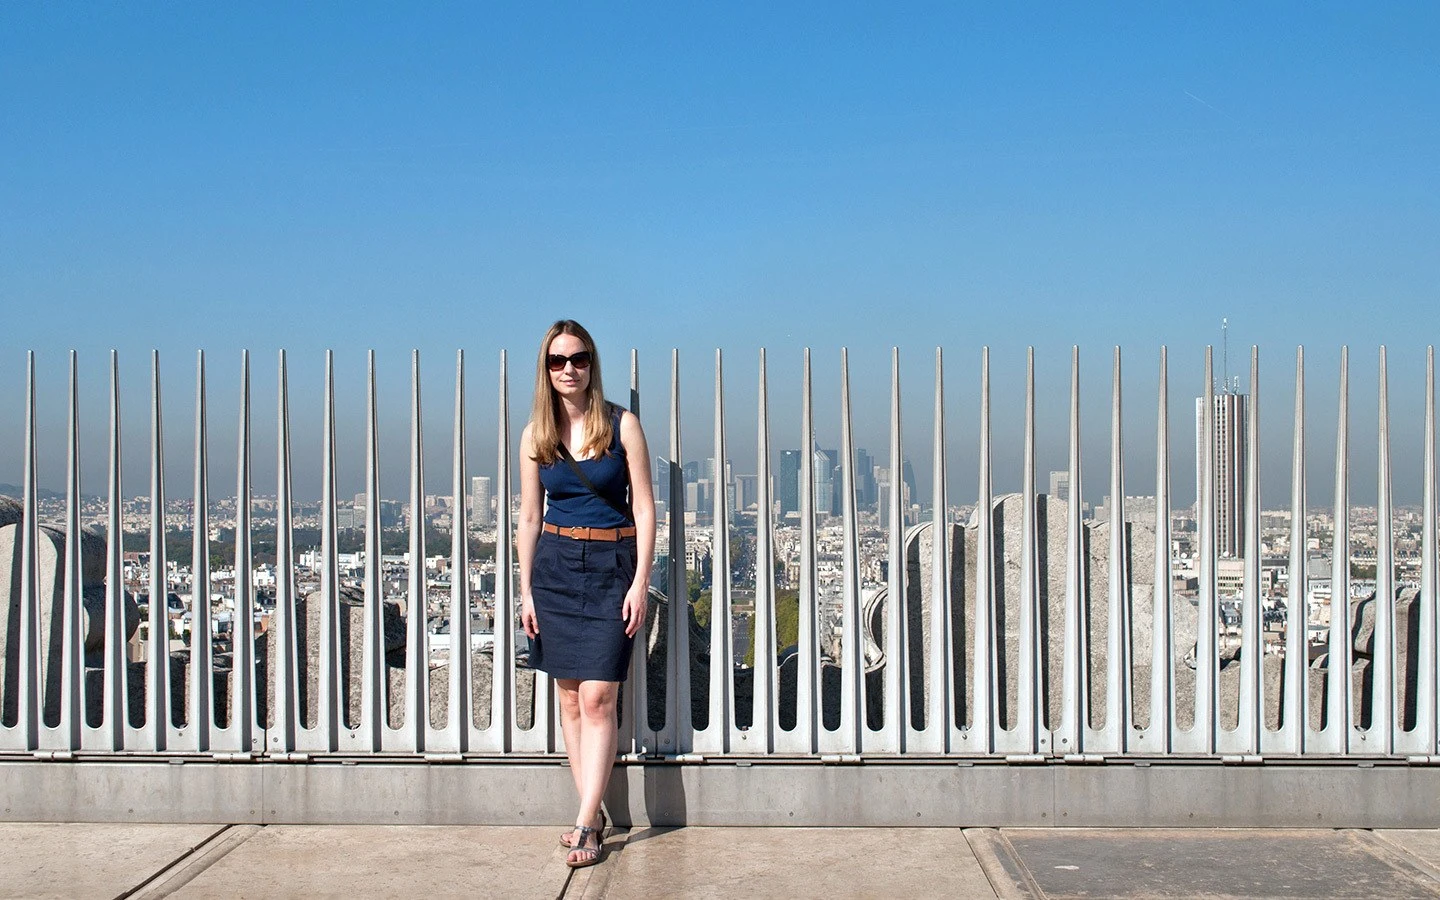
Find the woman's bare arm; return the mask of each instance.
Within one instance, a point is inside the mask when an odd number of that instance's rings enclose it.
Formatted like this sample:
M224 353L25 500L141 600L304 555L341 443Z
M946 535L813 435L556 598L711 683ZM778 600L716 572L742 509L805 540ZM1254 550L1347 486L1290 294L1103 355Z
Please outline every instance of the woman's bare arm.
M522 626L528 636L533 637L538 633L538 624L534 615L531 587L532 563L541 528L543 509L543 488L539 474L539 465L533 457L531 441L531 428L528 424L522 432L520 443L520 472L521 504L516 529L516 542ZM497 573L497 578L509 577L509 573ZM501 502L509 502L509 497L502 497Z
M636 522L637 558L635 576L626 598L625 613L628 634L633 635L644 622L648 601L648 589L654 562L656 531L655 507L650 472L650 458L647 443L638 418L626 411L621 419L621 441L626 453L630 484L632 512Z

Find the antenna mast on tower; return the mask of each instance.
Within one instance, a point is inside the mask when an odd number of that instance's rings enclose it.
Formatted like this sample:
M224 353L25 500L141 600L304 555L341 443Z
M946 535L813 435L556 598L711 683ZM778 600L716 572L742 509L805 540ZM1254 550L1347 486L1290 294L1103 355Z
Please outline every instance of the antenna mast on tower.
M1231 385L1228 370L1228 317L1222 317L1222 390L1228 393L1231 389Z

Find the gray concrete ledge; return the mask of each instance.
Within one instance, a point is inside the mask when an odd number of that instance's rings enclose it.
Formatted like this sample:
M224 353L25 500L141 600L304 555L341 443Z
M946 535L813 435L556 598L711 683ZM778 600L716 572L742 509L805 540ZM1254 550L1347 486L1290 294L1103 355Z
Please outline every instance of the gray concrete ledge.
M917 763L807 764L629 764L618 767L606 803L617 826L733 826L1008 827L1023 826L1429 828L1440 826L1440 766L1264 763L1260 765L1033 765ZM0 762L0 821L278 824L527 825L566 822L573 816L572 781L565 767L553 764L509 763L430 764L414 761L259 763L198 761L42 762Z

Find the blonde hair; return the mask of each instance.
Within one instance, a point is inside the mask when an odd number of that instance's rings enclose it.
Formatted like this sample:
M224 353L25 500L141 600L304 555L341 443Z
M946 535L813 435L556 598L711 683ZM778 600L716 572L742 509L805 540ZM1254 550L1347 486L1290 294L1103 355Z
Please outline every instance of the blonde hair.
M590 333L576 321L567 319L555 322L547 331L541 343L537 361L535 386L531 417L531 446L534 458L540 465L550 465L558 459L561 442L559 434L559 399L552 387L547 362L552 341L561 334L571 335L579 339L590 354L589 379L586 395L589 402L584 422L584 442L573 454L578 458L607 454L614 435L610 407L604 397L598 351Z

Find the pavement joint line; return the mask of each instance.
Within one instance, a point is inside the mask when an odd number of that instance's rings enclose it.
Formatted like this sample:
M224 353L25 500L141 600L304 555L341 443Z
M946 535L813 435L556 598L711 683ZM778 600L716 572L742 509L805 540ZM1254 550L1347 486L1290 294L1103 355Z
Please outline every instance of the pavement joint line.
M961 833L997 898L1001 900L1043 900L1044 895L1012 845L999 828L962 828Z
M221 826L201 841L189 847L178 856L137 884L117 895L115 900L124 900L137 894L156 882L168 873L180 866L183 862L222 836L234 826L227 824Z
M565 874L554 900L564 900L577 870L566 867ZM552 864L557 862L563 867L570 851L563 845L552 851L547 863Z
M1433 881L1440 883L1440 870L1399 843L1387 837L1379 831L1364 829L1347 829L1347 834L1354 840L1392 865L1400 864L1416 871Z
M1006 829L1002 828L996 828L998 838L1009 857L1014 863L1023 880L1025 887L1032 897L1043 900L1047 896L1036 879L1022 856L1011 842Z
M257 824L230 824L225 831L199 846L187 857L158 874L157 878L130 896L135 900L160 900L173 894L194 880L267 826Z

